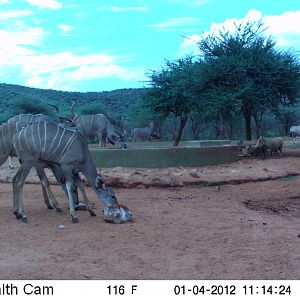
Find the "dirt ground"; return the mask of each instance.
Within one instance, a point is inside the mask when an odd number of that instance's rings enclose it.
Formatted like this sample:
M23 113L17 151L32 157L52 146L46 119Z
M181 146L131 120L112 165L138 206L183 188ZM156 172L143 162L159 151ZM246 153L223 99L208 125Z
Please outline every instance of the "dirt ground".
M60 214L46 208L43 202L40 185L26 183L24 191L24 202L29 220L27 224L17 221L11 213L12 201L12 186L9 182L14 171L7 171L6 165L1 168L0 201L0 279L279 279L300 279L300 175L300 153L298 149L287 153L282 158L262 159L242 159L236 163L211 167L195 168L179 168L154 170L102 170L107 179L117 173L121 174L117 180L110 180L120 203L126 205L133 211L134 222L119 225L107 223L102 219L102 205L88 186L87 191L89 198L97 204L97 217L90 217L88 212L78 211L80 223L72 225L65 197L59 186L53 186L53 190L64 211ZM59 224L64 224L65 229L59 229ZM136 185L131 183L138 181Z

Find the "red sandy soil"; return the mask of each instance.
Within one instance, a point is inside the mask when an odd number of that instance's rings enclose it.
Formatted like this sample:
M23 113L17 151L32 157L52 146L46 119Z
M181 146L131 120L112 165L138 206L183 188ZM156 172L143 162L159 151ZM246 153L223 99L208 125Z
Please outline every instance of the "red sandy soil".
M29 220L27 224L21 223L11 214L12 200L12 186L9 182L14 171L8 171L6 166L1 167L0 180L0 231L0 279L296 279L300 280L300 175L300 165L299 150L293 150L281 158L261 159L242 159L237 163L201 168L180 168L144 170L120 169L102 170L107 180L111 182L114 189L120 203L126 205L132 210L134 219L132 223L117 225L104 222L102 216L102 205L97 199L90 187L86 188L90 200L96 202L97 217L90 217L88 212L78 211L80 223L72 224L65 196L58 185L53 186L53 190L64 211L60 214L46 208L43 202L40 186L36 184L26 184L24 190L24 204ZM65 229L59 229L59 224L64 224ZM118 180L113 179L118 174ZM135 187L129 189L123 186Z

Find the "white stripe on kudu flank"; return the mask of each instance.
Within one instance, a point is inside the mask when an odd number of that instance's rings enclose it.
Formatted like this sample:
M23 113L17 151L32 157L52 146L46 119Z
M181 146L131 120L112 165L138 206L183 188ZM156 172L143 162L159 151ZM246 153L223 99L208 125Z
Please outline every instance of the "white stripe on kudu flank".
M9 140L11 143L12 139L10 130L12 126L8 125L7 124L8 130Z
M57 151L57 149L58 151L63 137L65 134L66 129L64 128L63 127L63 132L61 134L59 142L57 146L53 151L53 153L56 153Z
M25 143L27 147L28 150L30 150L30 148L28 144L27 139L28 133L27 135L28 127L27 125L24 130L24 135Z
M67 151L70 146L71 146L74 141L75 141L76 137L73 137L77 134L74 132L69 139L65 146L61 152L61 155L64 155L65 151Z
M22 148L20 140L21 139L21 135L24 130L23 128L18 134L17 136L17 140L19 145L19 150L23 150L23 146Z
M39 148L41 154L42 145L41 144L41 133L40 132L41 124L38 124L38 130L39 144Z
M83 116L81 116L81 121L83 128L84 135L87 135L87 133L85 129L85 124Z
M11 147L11 145L10 147L12 141L9 139L8 140L8 136L6 132L8 131L9 133L9 127L11 127L7 124L4 129L5 129L4 138L5 147L6 151L9 151Z
M33 126L31 126L31 135L34 148L36 154L37 150L35 140L35 138L33 134Z
M46 150L46 142L47 132L46 123L43 123L44 127L44 143L43 147L42 154L44 154Z
M90 125L90 129L88 134L90 134L92 129L93 123L94 114L93 116L92 114Z
M15 124L16 128L16 132L19 132L20 128L19 130L19 122L16 122Z
M55 135L48 149L48 152L50 153L53 151L51 150L56 141L57 138L58 140L59 127L57 126L56 134Z

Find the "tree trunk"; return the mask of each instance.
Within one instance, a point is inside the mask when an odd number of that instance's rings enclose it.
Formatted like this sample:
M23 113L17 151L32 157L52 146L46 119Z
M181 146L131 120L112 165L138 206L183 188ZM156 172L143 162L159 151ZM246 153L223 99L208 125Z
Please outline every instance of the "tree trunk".
M259 138L261 134L260 133L260 127L261 123L255 115L254 117L255 129L256 133L256 137L257 139Z
M245 120L245 134L246 140L250 140L252 139L251 128L251 111L250 109L246 109L244 114Z
M292 123L292 121L290 117L288 115L284 120L284 129L285 135L289 135L289 129Z
M198 125L195 119L191 118L191 128L193 136L193 139L196 140L198 139Z
M256 138L258 139L261 135L261 125L264 112L259 112L261 113L253 113L253 117L255 124Z
M289 127L287 123L284 125L284 132L286 136L289 135Z
M233 128L233 124L231 121L229 124L230 131L229 132L229 140L232 140Z
M179 127L177 133L177 134L175 138L173 146L175 147L178 146L181 139L183 130L186 124L188 119L188 115L184 114L180 117L180 120Z

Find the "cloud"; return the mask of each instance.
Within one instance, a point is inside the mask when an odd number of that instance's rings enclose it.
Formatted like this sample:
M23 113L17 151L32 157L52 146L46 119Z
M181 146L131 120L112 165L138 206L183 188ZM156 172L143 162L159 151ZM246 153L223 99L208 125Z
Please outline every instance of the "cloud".
M0 0L0 5L3 5L11 3L10 2L10 0Z
M144 68L128 67L124 65L128 63L128 58L120 55L110 55L109 52L105 53L95 53L82 55L69 52L59 52L50 54L42 53L37 49L42 49L42 43L45 37L48 33L41 27L30 27L17 30L0 30L0 40L3 41L0 45L0 74L10 74L11 77L19 78L28 86L39 88L47 88L65 90L78 90L78 86L89 80L95 80L107 78L114 78L129 81L133 80L138 81L145 79ZM68 25L62 24L61 28L68 30L72 28Z
M136 7L126 7L108 6L100 6L96 9L101 10L106 10L114 12L145 12L149 10L148 7L142 7L144 6Z
M59 2L55 0L26 0L28 3L34 6L37 6L41 8L58 9L62 8L63 5Z
M146 27L151 27L155 28L159 30L168 30L173 28L184 27L193 25L197 25L199 23L199 19L198 18L186 17L182 17L178 18L169 18L167 21L156 24L143 25Z
M300 32L300 10L296 11L287 11L280 15L263 15L262 12L255 10L249 10L247 14L244 18L235 18L227 19L222 23L212 23L209 31L207 31L202 34L192 34L187 36L184 40L180 46L180 54L184 55L187 54L195 55L199 54L197 43L202 37L212 33L216 34L220 31L227 30L230 32L234 32L236 28L234 24L240 24L244 22L249 21L253 22L261 20L267 29L266 30L266 34L272 36L275 41L277 41L277 45L287 47L297 47L300 51L300 40L299 36Z
M59 53L52 55L31 56L23 66L23 74L26 79L25 83L28 86L40 88L56 89L63 90L78 90L78 85L82 84L85 81L96 79L115 78L122 79L128 81L134 80L138 81L144 78L144 69L138 68L129 68L122 66L116 58L110 56L98 54L81 56L73 54L69 52Z
M209 1L207 0L169 0L169 3L181 3L185 5L192 6L198 6L206 4Z
M23 45L39 45L46 33L42 27L29 27L29 28L22 30L16 30L12 31L4 30L0 30L0 39L3 43L0 43L0 50L7 49L9 50L9 47Z
M300 10L296 11L289 11L285 12L281 15L267 16L264 17L263 20L268 27L270 27L269 31L275 34L295 33L299 34L300 32Z
M64 34L66 34L73 30L74 28L73 26L64 24L60 24L59 23L58 28L63 31Z
M191 35L187 35L189 36L185 37L183 42L181 43L180 48L180 56L191 55L199 55L200 53L199 49L198 48L197 43L201 38L201 36L197 34L193 34Z
M25 61L30 55L34 55L35 51L26 47L31 46L35 46L40 44L43 38L46 34L43 28L39 27L29 28L25 30L16 30L14 31L0 30L0 40L3 41L0 45L0 66L1 70L7 68L8 70L13 66L18 66L22 67L23 61Z
M10 11L0 12L0 21L5 21L9 19L19 18L27 16L33 14L33 12L29 10L13 10L15 11Z

